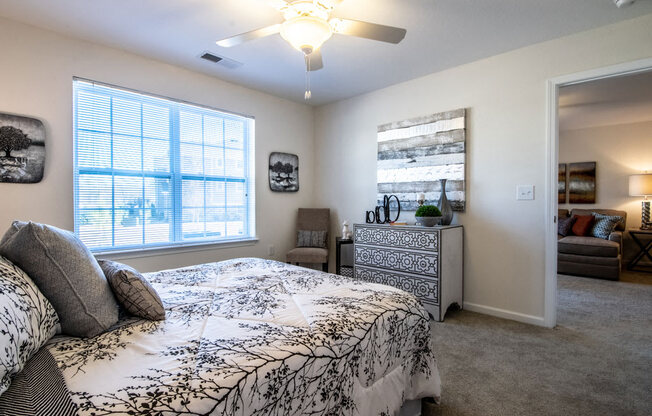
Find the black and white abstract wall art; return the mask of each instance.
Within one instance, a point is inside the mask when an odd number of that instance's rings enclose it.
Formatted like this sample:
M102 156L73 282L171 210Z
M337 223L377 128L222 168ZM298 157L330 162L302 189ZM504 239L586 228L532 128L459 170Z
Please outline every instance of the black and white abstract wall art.
M269 159L269 185L271 190L275 192L297 192L299 189L299 163L298 156L294 154L275 152L271 152Z
M21 183L36 183L41 181L43 177L45 160L45 128L41 121L33 118L8 114L0 113L0 182Z
M465 120L465 108L382 125L378 127L377 189L379 205L382 205L383 195L392 194L397 196L403 211L413 211L417 210L416 193L425 193L425 204L436 205L440 198L441 190L440 179L447 179L446 195L454 211L464 211L466 198L465 193L465 153L466 149Z

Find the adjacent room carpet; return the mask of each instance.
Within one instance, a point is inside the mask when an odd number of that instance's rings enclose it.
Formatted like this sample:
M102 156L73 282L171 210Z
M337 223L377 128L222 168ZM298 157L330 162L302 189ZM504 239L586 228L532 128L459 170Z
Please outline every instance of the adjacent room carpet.
M517 415L652 415L652 286L559 275L558 283L558 326L553 330L465 311L448 312L444 323L432 323L436 351L443 385L442 404L433 412L424 412L424 416Z

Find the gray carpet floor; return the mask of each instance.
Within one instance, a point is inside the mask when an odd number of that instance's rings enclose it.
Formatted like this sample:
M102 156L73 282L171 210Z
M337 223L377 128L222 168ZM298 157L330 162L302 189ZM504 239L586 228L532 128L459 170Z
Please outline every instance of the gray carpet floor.
M559 275L558 283L558 326L553 330L465 311L448 312L444 323L433 323L433 334L443 388L442 404L432 413L445 416L496 415L629 415L652 415L652 286Z

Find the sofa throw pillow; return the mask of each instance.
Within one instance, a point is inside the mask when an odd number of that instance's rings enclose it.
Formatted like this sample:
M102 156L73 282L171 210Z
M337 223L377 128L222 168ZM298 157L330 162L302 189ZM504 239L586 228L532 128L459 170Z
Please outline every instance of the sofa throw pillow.
M566 217L562 218L558 218L558 234L564 236L564 237L572 234L571 229L575 222L575 217Z
M21 371L28 360L51 338L59 331L59 319L52 305L39 290L33 281L19 268L4 257L0 257L0 346L0 395L9 387L13 375Z
M594 215L576 215L572 217L575 218L574 223L571 228L574 235L581 236L585 236L589 235L593 225L594 221Z
M327 231L319 231L299 230L297 234L297 247L311 247L326 248L327 244Z
M593 214L595 221L591 230L591 235L598 238L608 239L610 235L614 230L619 223L623 221L623 217L619 216L610 216L597 213L594 212Z
M134 269L124 264L107 260L97 260L118 301L130 314L150 320L156 321L165 319L165 310L162 302L158 294L155 290L144 277L144 276Z
M62 333L73 336L92 337L109 329L118 319L118 305L99 265L88 249L73 233L51 226L30 222L14 222L7 238L3 238L3 242L0 246L0 255L4 256L26 272L53 306L60 319Z

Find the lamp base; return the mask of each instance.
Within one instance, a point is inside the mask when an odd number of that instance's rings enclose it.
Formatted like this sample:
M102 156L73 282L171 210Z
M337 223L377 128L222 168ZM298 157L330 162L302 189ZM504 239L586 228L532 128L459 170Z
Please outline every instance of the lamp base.
M646 200L645 199L642 203L641 225L640 229L645 230L647 230L652 229L652 224L650 221L650 201Z

